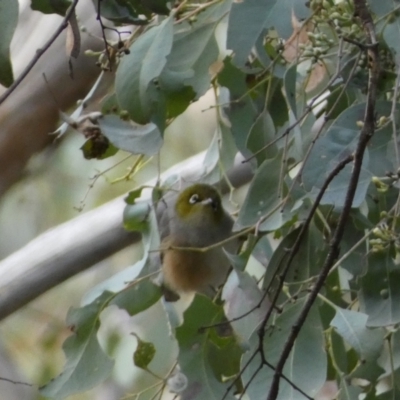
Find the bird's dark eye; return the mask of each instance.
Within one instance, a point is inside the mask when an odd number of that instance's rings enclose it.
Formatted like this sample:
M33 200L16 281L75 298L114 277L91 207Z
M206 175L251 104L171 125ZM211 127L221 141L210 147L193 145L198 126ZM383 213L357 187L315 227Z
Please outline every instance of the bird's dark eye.
M190 204L194 204L198 202L199 201L199 197L198 194L194 194L190 197L189 202Z

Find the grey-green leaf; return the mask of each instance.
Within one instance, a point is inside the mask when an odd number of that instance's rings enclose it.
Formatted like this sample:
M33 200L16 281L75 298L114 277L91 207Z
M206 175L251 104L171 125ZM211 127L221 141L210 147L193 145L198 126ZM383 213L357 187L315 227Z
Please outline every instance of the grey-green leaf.
M279 209L279 204L281 200L280 193L280 175L278 172L281 167L281 155L279 154L273 159L268 159L263 162L257 170L255 175L252 181L244 203L239 213L238 219L235 224L235 229L239 230L245 227L261 222L259 226L259 230L275 230L282 226L288 217L286 214Z
M122 109L127 110L131 118L137 123L144 124L150 122L152 114L152 97L154 94L154 89L151 96L148 90L150 84L156 85L154 81L158 78L166 63L167 57L171 50L173 37L173 17L168 17L161 24L148 30L137 39L130 48L130 54L124 56L118 68L116 76L116 92L118 101Z
M400 266L394 262L392 254L388 251L384 251L380 253L373 253L368 256L368 266L367 273L361 279L360 303L362 311L368 315L368 321L367 325L371 327L393 325L400 322L400 309L397 304L400 304Z
M318 309L315 305L311 310L296 340L285 366L283 373L288 380L293 383L309 396L313 398L325 382L326 376L327 359L324 349L322 327ZM277 363L287 338L304 304L303 300L288 307L277 317L271 330L265 337L263 352L266 360L273 365ZM242 361L242 367L250 362L242 374L243 384L245 385L251 380L247 393L250 399L258 399L265 398L269 390L274 372L270 367L264 366L259 371L260 359L259 353L250 361L249 358L257 347L259 338L256 331L251 338L252 349L248 351ZM281 378L278 400L305 400L304 396L286 381Z
M360 131L357 121L362 121L366 104L356 104L358 105L346 109L334 122L323 137L318 140L315 145L307 162L303 172L303 181L305 189L309 192L312 198L316 197L328 174L329 175L339 162L352 154L355 150ZM321 204L330 204L340 207L344 204L350 177L352 172L352 164L345 167L333 180L326 191L321 201ZM363 160L363 168L361 172L356 192L353 201L353 207L358 207L364 200L372 175L368 168L369 155L367 150Z
M176 337L179 347L179 355L178 360L181 371L188 378L188 384L185 390L182 394L182 398L187 399L199 400L206 399L217 399L222 398L225 394L225 399L229 400L233 400L234 396L230 393L225 393L230 383L226 382L219 382L213 372L210 366L209 353L209 341L210 329L201 330L200 328L221 322L223 312L221 307L213 304L211 300L201 295L197 295L191 305L184 313L184 323L176 329Z
M133 154L155 155L160 149L163 142L161 135L156 125L152 123L143 126L135 125L127 121L121 120L117 115L106 115L98 120L99 125L102 132L110 141L113 145L122 150L128 151Z
M8 88L12 84L14 80L12 66L10 56L10 45L18 20L18 1L0 0L0 75L0 84Z
M63 372L41 389L41 393L46 397L61 399L76 393L88 390L100 383L108 377L112 371L114 363L104 352L100 346L97 337L97 332L99 325L99 314L108 303L114 294L105 291L101 296L87 306L77 309L71 309L68 314L67 319L67 323L74 333L65 341L63 347L67 360Z
M31 0L31 6L32 10L34 10L39 11L45 14L50 14L55 13L64 16L67 10L71 4L71 0Z
M359 355L364 361L376 361L383 345L384 332L382 330L367 328L366 324L368 317L366 314L350 310L340 308L336 308L336 313L334 318L331 322L331 324L346 341Z

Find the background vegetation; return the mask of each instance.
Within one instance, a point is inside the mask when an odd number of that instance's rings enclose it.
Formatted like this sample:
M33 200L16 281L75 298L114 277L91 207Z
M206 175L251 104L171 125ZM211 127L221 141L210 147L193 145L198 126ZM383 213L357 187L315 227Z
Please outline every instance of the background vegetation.
M68 311L63 331L66 362L62 373L39 390L42 396L62 399L101 386L109 398L158 399L164 395L186 399L315 399L323 395L333 399L400 399L399 379L399 222L398 76L399 1L279 1L273 2L216 0L197 3L186 1L174 4L163 0L94 0L101 47L86 52L102 71L72 116L62 114L64 124L57 132L62 139L69 126L84 136L83 157L117 165L128 152L130 169L120 180L136 179L137 186L128 194L124 211L120 202L114 214L123 217L126 230L141 233L141 258L130 255L125 268L113 276L103 269L104 281L91 284L80 303ZM159 288L150 281L150 257L159 247L157 224L149 204L157 202L161 192L176 186L181 180L214 183L227 195L226 206L236 215L235 232L246 238L239 255L231 255L233 269L217 300L197 295L172 305L164 302ZM3 279L0 312L3 318L49 288L139 238L114 227L119 224L100 208L32 243L2 262L2 269L20 264L39 249L43 259L32 261L28 275L24 269ZM174 152L184 141L168 135L186 111L203 101L206 95L208 114L215 123L215 131L205 154L161 175L160 152ZM73 58L81 56L82 30L77 22L76 3L32 1L31 8L64 16L55 38L66 29L68 75L79 73ZM14 89L24 86L23 73L14 80L8 49L19 14L15 6L0 7L3 43L0 52L0 82L7 87L0 102L12 99ZM60 329L48 336L51 349L60 346ZM56 374L50 367L34 382L40 385ZM51 240L60 242L55 259L48 247ZM93 222L92 215L102 216L84 232L76 228ZM74 237L65 247L61 239L69 231ZM229 319L233 332L223 332L225 318ZM148 181L149 169L156 172L154 181ZM191 134L190 138L204 135L202 130ZM242 192L234 188L251 182Z

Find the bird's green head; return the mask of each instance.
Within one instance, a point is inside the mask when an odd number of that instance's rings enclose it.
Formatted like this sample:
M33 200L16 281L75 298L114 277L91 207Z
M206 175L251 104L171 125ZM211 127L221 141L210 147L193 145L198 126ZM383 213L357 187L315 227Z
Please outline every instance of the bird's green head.
M224 213L221 202L221 197L217 190L212 186L205 184L195 184L183 190L178 196L175 207L177 217L184 221L196 220L204 222L209 221L218 224L223 217Z

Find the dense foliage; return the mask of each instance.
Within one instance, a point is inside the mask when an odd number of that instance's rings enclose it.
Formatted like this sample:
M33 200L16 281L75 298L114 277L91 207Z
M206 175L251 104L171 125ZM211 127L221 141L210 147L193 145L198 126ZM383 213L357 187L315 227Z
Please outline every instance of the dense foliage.
M111 375L114 362L110 353L98 341L102 311L116 306L132 316L142 313L154 322L155 307L161 306L165 314L156 327L165 334L165 343L178 350L172 358L159 356L161 349L137 333L138 346L131 363L149 373L148 386L135 388L131 398L154 399L164 390L176 392L184 399L232 399L243 392L250 399L312 399L328 380L336 382L337 399L357 399L362 392L366 399L400 399L400 305L399 172L400 160L397 136L399 122L397 69L399 60L399 1L342 1L324 0L246 1L214 0L206 3L186 1L173 5L165 0L93 0L99 14L118 25L133 24L132 35L120 37L100 55L99 64L105 72L116 69L114 92L104 100L100 115L91 116L90 123L77 126L89 138L84 147L85 158L111 156L120 149L149 158L161 149L166 127L192 103L213 88L219 125L206 156L201 180L213 184L225 179L238 151L255 172L243 204L239 210L234 230L246 238L240 254L231 256L234 268L216 301L197 295L180 320L173 305L164 303L160 290L150 279L152 253L160 246L154 210L140 201L141 187L129 194L124 217L127 229L142 231L144 258L89 293L82 308L70 310L66 322L73 332L63 345L67 360L63 373L42 389L43 396L60 398L91 388ZM0 48L0 80L10 85L7 39ZM44 12L55 3L65 12L65 2L32 1ZM152 201L158 201L161 189L167 190L174 177L153 189ZM231 322L233 333L222 329L226 318ZM85 109L81 106L73 116L77 118Z

